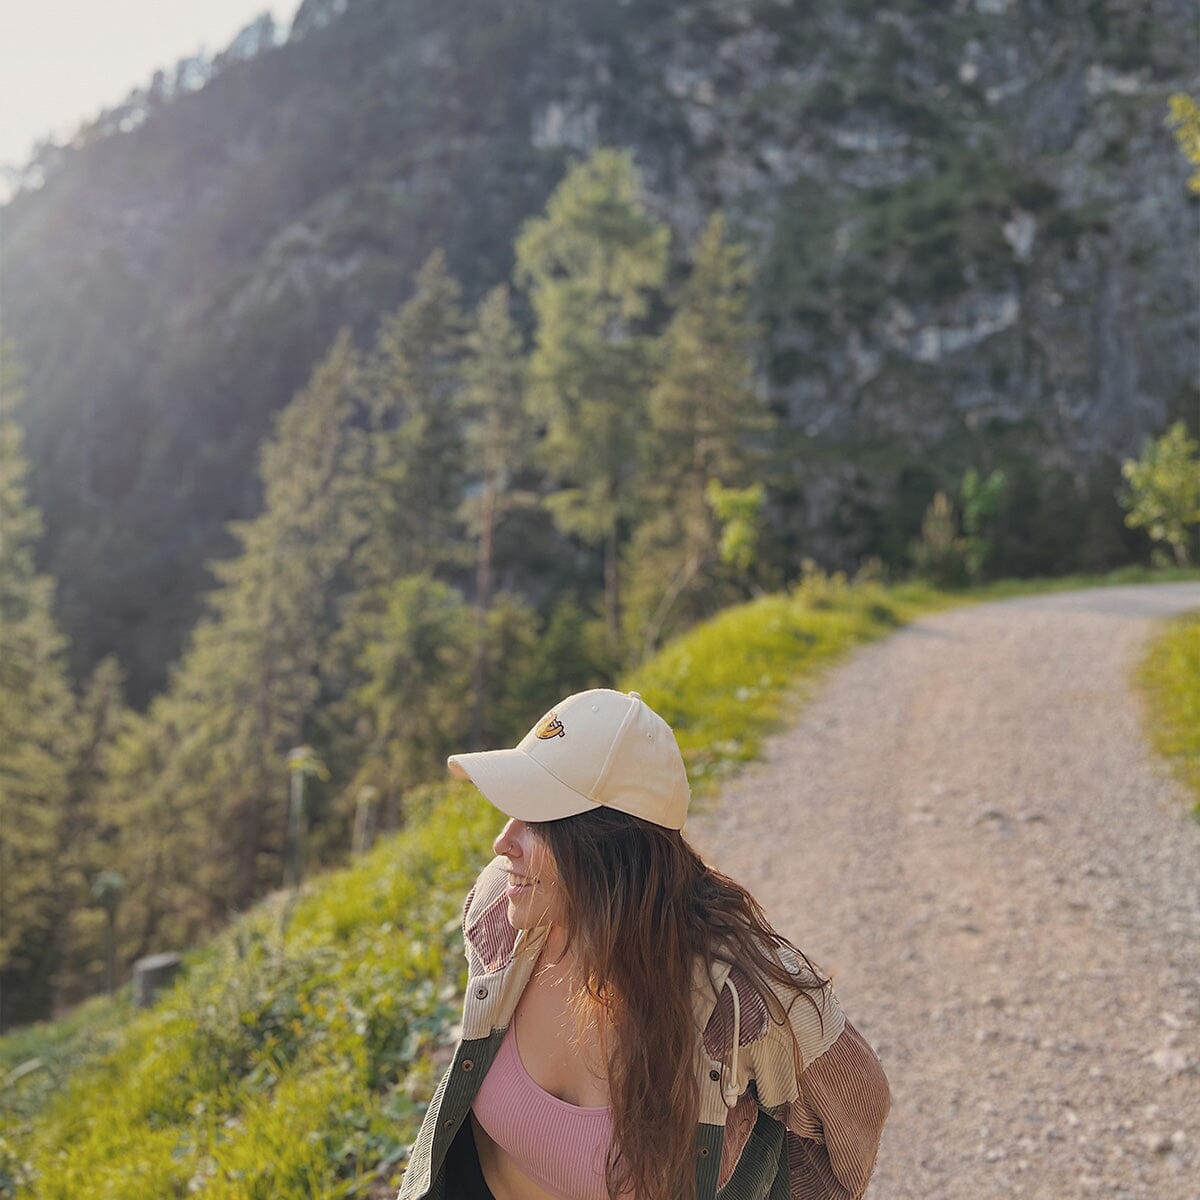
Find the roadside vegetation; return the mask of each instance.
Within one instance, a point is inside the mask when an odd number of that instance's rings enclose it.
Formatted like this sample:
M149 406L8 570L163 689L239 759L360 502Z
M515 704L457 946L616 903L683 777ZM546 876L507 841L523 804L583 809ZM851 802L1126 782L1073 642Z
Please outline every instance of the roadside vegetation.
M1150 644L1135 673L1135 680L1146 700L1143 729L1149 742L1192 796L1191 816L1200 824L1200 612L1189 612L1170 619L1163 634Z

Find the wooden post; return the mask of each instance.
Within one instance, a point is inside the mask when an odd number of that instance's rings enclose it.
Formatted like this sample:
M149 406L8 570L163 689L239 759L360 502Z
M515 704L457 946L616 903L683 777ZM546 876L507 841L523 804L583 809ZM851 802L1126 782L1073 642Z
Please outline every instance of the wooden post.
M111 996L114 992L116 985L116 956L115 937L116 913L125 885L125 878L117 872L103 869L96 877L92 885L92 894L97 903L106 910L106 993Z

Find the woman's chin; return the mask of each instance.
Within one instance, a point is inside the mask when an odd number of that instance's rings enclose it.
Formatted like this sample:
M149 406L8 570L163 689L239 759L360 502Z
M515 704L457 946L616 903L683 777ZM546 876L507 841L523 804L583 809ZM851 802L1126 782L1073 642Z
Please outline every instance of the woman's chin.
M540 908L535 909L521 899L508 898L508 921L514 928L530 930L550 923L549 916Z

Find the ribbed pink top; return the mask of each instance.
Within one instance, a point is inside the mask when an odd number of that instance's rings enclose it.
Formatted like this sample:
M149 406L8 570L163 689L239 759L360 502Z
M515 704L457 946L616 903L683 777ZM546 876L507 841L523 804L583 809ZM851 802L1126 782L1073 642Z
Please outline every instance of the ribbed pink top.
M496 1055L474 1099L472 1109L482 1128L508 1153L531 1179L560 1200L608 1200L603 1173L611 1139L611 1108L574 1106L545 1091L529 1076L520 1057L514 1014Z

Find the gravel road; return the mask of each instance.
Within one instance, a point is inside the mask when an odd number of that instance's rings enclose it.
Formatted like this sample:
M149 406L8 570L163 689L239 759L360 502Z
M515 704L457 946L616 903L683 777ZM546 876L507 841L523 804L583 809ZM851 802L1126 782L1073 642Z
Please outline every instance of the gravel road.
M1148 747L1129 673L1162 616L1200 608L1200 582L1112 587L998 601L921 618L829 669L788 724L707 810L694 812L684 833L707 859L750 887L780 929L831 975L843 1009L879 1053L892 1086L893 1102L868 1196L880 1200L1072 1200L1200 1200L1200 827L1187 816L1190 799Z

